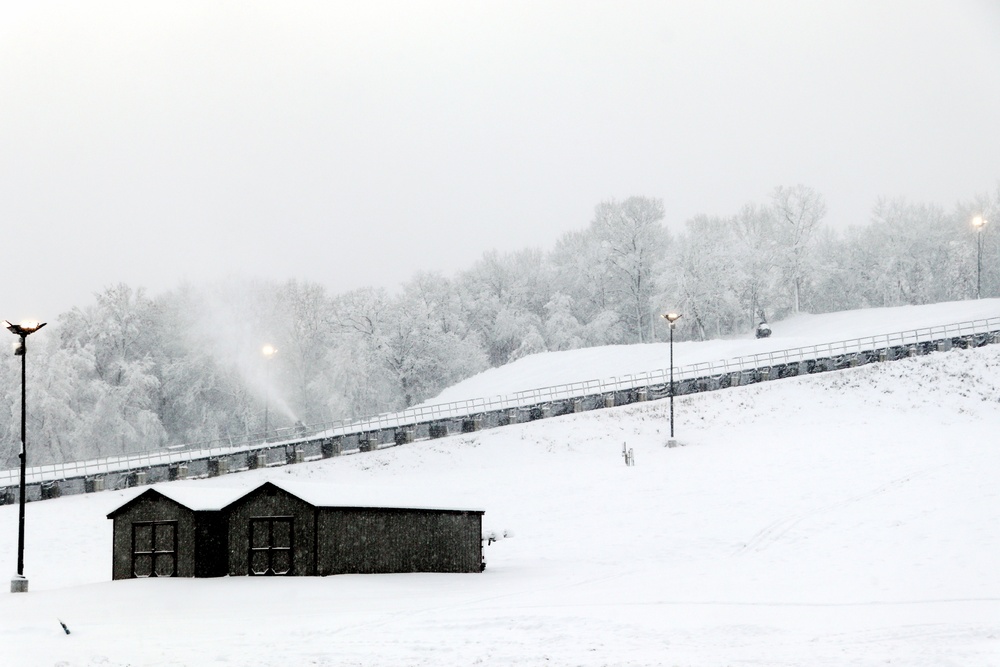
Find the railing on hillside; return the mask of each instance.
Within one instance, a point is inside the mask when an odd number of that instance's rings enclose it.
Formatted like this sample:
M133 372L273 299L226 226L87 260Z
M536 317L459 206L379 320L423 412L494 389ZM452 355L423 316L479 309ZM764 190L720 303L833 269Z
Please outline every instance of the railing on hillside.
M29 467L26 473L28 483L119 473L277 447L323 438L334 438L408 427L441 420L464 418L491 412L535 406L560 401L666 384L669 380L669 368L654 371L550 386L491 397L478 398L421 406L394 413L385 413L358 420L343 420L280 430L268 439L255 435L208 443L195 443L166 451ZM676 367L674 371L675 383L698 379L881 350L1000 332L1000 317L978 320L762 353L713 362L703 362ZM19 484L19 469L0 471L0 487Z
M987 333L1000 329L1000 317L932 327L881 335L851 339L824 344L761 353L713 362L704 362L674 367L674 382L702 377L775 366L886 348ZM556 385L485 398L478 398L416 407L395 413L386 413L350 423L349 428L363 430L395 427L432 420L455 418L490 411L521 407L593 394L606 393L669 382L669 368L642 373Z

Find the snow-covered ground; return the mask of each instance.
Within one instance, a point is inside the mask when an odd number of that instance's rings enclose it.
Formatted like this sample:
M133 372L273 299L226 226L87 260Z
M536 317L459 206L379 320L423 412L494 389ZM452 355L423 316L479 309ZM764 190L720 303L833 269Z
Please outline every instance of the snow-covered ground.
M483 574L350 575L321 578L242 578L110 581L111 524L104 516L136 491L75 496L27 505L26 567L32 592L0 595L0 664L41 665L873 665L1000 665L1000 442L1000 345L688 396L676 399L678 448L666 449L668 403L663 401L585 413L318 462L180 484L249 487L267 478L357 487L399 501L401 494L429 491L457 506L483 506L486 527L509 536L486 548L488 567ZM978 302L975 314L967 302L892 311L867 311L810 317L775 325L775 335L799 326L797 337L834 340L1000 314L997 303ZM15 572L17 507L0 507L0 563ZM518 361L525 374L549 378L573 354L561 353ZM623 465L622 444L635 451L636 466Z

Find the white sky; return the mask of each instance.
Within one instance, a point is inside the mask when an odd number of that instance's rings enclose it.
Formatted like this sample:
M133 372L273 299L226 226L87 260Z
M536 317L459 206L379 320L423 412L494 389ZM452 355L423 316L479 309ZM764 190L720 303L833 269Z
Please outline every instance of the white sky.
M119 280L158 292L188 281L198 285L234 275L316 280L336 293L365 285L396 286L418 270L458 271L471 265L486 249L550 248L564 231L584 228L600 200L637 194L663 198L672 230L696 213L730 214L746 201L764 200L774 185L804 183L825 194L832 226L862 223L879 195L951 204L998 187L1000 171L1000 3L971 0L963 2L399 2L335 2L7 3L0 10L0 219L6 280L0 292L0 319L52 318Z

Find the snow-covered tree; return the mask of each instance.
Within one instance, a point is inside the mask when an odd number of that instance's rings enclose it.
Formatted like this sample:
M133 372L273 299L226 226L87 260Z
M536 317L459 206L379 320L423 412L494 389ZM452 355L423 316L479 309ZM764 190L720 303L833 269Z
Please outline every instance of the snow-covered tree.
M778 245L776 249L783 280L790 292L792 312L797 314L800 310L802 288L812 272L813 249L813 241L820 223L826 212L824 197L811 188L800 184L792 187L777 186L772 194L772 207L776 224Z
M776 253L777 244L774 215L771 208L750 203L744 206L733 220L733 265L730 269L736 274L735 283L736 293L748 328L753 328L765 314L775 315L777 285L779 278Z
M550 278L542 253L536 250L527 250L522 252L502 255L494 251L488 252L470 269L460 276L459 285L464 311L470 329L477 334L492 366L499 366L512 360L512 356L522 345L527 338L538 336L544 327L545 308L553 292Z
M656 267L666 251L667 235L660 223L664 217L663 200L634 196L622 201L608 200L597 205L590 231L598 245L600 265L613 301L613 308L618 314L632 342L648 342L655 339L652 297L658 292L654 277Z
M715 217L697 216L686 223L685 234L676 243L663 280L670 288L671 297L661 297L661 301L670 302L683 312L689 328L693 328L701 340L727 334L738 328L743 320L743 309L739 300L739 275L734 264L736 241L734 220Z

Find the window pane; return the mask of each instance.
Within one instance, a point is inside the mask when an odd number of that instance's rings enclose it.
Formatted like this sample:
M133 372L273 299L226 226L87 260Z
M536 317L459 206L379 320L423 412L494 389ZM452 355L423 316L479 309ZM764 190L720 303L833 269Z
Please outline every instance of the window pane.
M171 552L175 550L175 524L170 523L154 525L155 551L167 551Z
M256 520L251 522L250 527L250 539L251 547L256 548L268 547L268 522Z
M272 530L272 538L271 547L291 547L291 522L287 520L274 520Z
M148 555L139 555L134 557L133 574L135 577L142 578L149 577L152 573L152 557Z
M289 574L291 567L291 550L271 550L271 566L275 574Z
M268 552L266 551L252 551L250 554L250 569L252 574L266 574L268 569Z
M175 557L173 553L167 554L157 554L155 557L155 573L157 577L171 577L175 575Z
M134 547L135 552L147 552L152 551L152 525L147 524L133 525Z

